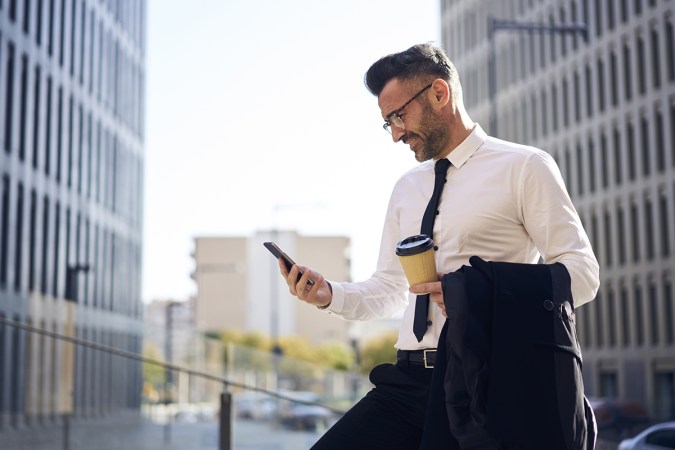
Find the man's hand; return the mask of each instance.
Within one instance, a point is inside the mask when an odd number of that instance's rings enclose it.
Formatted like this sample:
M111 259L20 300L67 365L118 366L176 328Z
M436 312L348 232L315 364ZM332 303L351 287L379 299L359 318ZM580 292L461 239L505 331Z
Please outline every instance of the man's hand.
M410 286L409 291L412 293L420 295L425 294L430 294L430 300L438 305L441 309L444 316L447 317L446 310L444 302L444 298L442 290L442 286L440 280L435 282L428 282ZM443 275L443 273L438 273L439 280Z
M292 267L290 273L286 268L285 264L282 259L279 259L280 270L288 285L290 293L306 303L322 308L328 307L332 300L332 292L325 278L320 274L311 270L307 267L296 264ZM302 277L298 280L298 275L301 270L303 273ZM309 285L309 280L313 281L314 285Z

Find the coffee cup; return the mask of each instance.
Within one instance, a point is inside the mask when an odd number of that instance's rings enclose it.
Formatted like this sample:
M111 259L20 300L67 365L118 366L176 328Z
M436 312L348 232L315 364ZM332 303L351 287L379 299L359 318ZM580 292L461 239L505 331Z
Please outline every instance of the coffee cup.
M395 251L399 259L410 285L414 285L427 282L433 282L438 280L435 262L434 242L431 238L425 235L413 235L398 242Z

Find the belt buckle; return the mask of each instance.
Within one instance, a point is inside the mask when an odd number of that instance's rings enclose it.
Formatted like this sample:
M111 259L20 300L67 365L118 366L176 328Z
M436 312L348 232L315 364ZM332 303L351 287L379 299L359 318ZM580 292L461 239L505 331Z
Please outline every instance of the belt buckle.
M427 353L430 352L436 352L436 349L424 349L423 352L424 368L432 368L434 367L434 363L431 363L431 366L427 361Z

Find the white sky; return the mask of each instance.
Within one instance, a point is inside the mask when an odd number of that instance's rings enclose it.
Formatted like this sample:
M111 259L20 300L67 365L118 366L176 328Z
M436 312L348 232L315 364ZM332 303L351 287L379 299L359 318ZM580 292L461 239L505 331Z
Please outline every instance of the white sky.
M309 235L346 235L352 239L352 275L355 280L367 278L374 271L384 215L392 186L401 174L417 163L407 145L395 144L381 127L382 121L376 99L364 88L363 75L372 62L385 55L421 42L440 42L439 0L148 0L148 16L145 205L143 300L186 299L196 292L191 278L193 241L195 236L247 236L275 226Z

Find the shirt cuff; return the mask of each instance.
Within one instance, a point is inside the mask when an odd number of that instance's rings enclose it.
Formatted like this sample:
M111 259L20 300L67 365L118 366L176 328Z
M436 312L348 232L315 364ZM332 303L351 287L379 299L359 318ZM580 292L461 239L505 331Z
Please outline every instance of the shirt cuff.
M320 308L324 311L339 314L343 312L344 306L345 292L343 286L339 282L328 281L332 288L332 300L330 304L325 308Z

